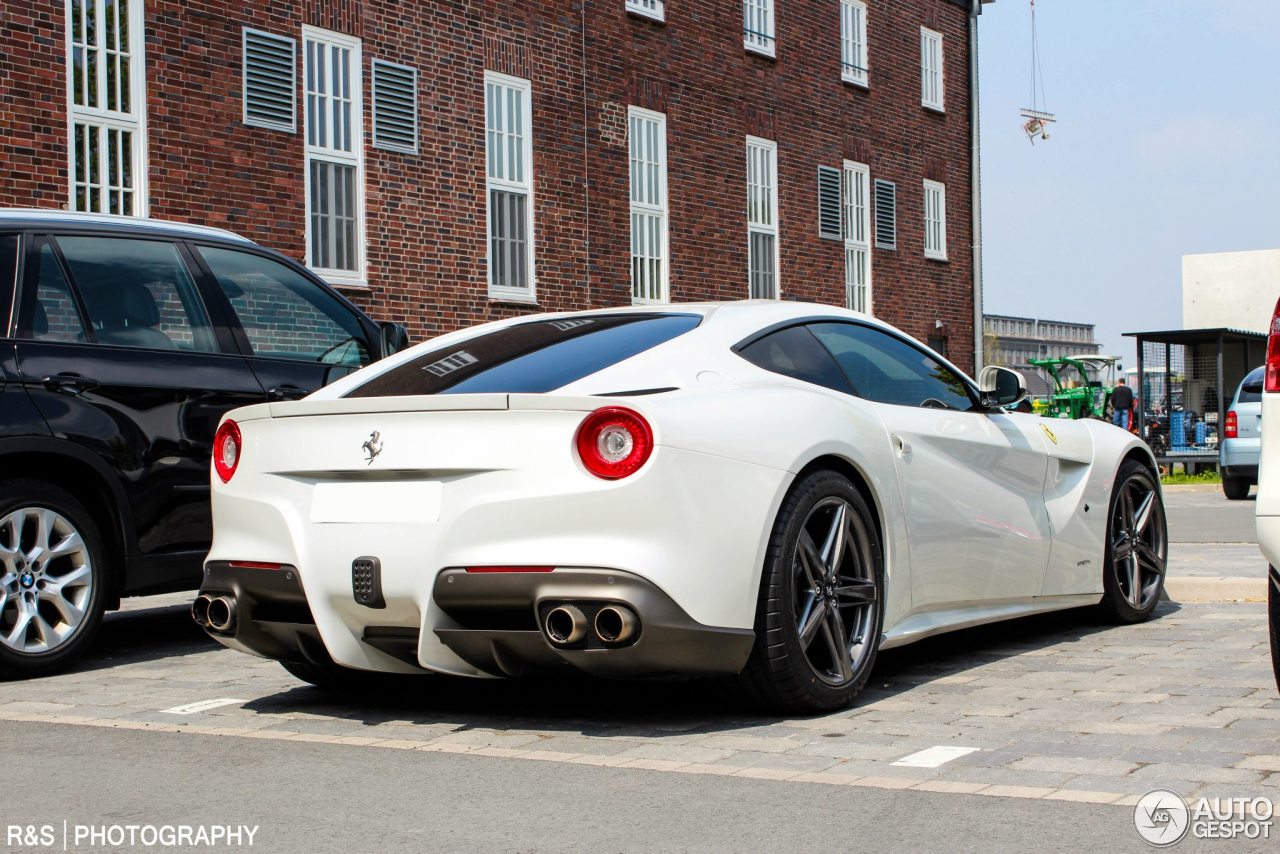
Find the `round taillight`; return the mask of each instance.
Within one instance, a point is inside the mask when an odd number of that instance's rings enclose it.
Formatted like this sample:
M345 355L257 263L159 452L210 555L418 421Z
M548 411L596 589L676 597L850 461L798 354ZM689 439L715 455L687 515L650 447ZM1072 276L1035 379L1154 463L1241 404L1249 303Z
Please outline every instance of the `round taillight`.
M605 407L592 412L579 426L575 440L578 455L586 468L594 475L603 479L618 479L627 477L642 467L651 455L653 448L653 435L649 424L642 416L631 410L619 407Z
M240 431L237 424L230 419L221 424L216 433L213 445L213 461L215 470L219 477L224 483L229 482L235 472L239 462L242 442Z

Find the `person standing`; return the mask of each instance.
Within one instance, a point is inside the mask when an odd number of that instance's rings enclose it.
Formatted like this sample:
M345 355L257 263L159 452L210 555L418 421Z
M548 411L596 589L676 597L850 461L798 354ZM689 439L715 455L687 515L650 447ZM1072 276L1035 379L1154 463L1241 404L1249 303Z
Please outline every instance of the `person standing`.
M1113 424L1127 430L1130 426L1130 421L1134 398L1132 390L1127 386L1125 378L1121 377L1118 384L1111 394L1111 404L1113 409L1112 418Z

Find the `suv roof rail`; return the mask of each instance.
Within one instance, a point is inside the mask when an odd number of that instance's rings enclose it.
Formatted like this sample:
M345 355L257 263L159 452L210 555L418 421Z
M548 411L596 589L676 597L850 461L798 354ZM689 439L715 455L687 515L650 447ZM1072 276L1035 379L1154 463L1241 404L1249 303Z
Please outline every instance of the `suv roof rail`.
M139 217L111 214L91 213L42 208L0 208L0 224L16 221L106 225L181 232L195 235L212 236L252 244L249 238L225 229L209 226Z

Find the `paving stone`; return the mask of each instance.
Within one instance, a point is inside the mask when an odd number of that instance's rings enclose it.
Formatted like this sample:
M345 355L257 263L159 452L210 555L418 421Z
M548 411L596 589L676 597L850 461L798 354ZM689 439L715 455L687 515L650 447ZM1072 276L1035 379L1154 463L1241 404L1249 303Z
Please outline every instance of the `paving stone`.
M1008 767L1015 770L1043 771L1106 776L1123 776L1139 767L1134 763L1116 760L1077 758L1057 756L1029 756L1011 763Z
M1167 763L1156 763L1140 767L1130 775L1137 779L1151 780L1158 783L1163 779L1174 779L1196 781L1203 783L1256 783L1261 781L1263 775L1255 770L1240 768L1225 768L1201 765L1187 765Z

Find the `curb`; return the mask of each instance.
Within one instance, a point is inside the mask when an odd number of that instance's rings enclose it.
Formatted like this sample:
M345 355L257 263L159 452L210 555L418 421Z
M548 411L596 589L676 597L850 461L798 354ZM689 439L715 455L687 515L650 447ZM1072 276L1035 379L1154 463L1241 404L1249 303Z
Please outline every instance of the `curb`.
M1206 577L1172 576L1165 579L1165 593L1171 601L1182 603L1252 602L1264 602L1267 598L1266 577Z

